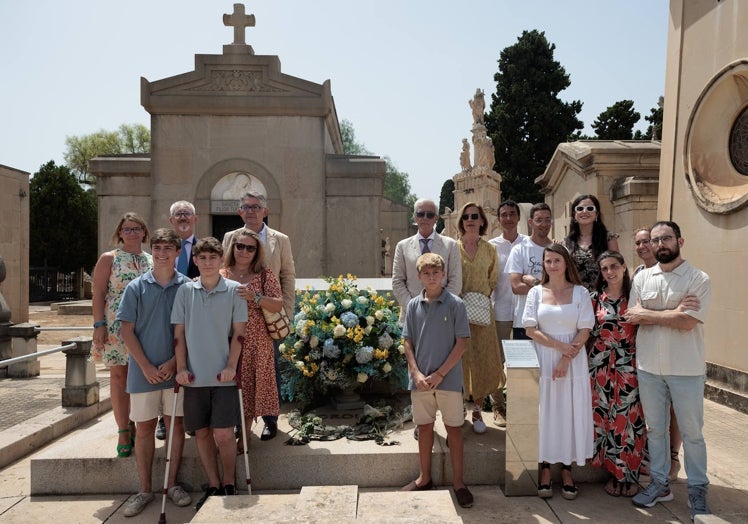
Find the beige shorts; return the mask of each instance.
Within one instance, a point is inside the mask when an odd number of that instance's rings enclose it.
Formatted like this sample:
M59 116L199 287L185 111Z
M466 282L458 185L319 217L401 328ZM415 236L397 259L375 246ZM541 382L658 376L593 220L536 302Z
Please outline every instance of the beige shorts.
M411 396L413 420L416 425L424 425L433 423L436 418L437 409L441 412L443 421L446 426L459 427L464 423L463 402L463 397L462 392L440 390L439 389L427 391L411 391Z
M130 394L130 419L136 422L144 422L155 419L162 414L170 416L173 410L174 392L173 388L168 388L160 390L142 393L138 393ZM184 394L180 391L177 398L176 417L183 417L184 412L183 407Z

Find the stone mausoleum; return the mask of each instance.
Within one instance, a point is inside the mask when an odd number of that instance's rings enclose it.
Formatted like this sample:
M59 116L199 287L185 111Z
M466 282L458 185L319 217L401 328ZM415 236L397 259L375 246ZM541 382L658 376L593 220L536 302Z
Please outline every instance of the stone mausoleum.
M282 73L279 56L257 55L245 39L245 28L255 26L255 16L245 14L243 4L235 4L233 14L224 15L224 24L233 27L235 40L218 55L196 55L194 71L154 81L141 78L141 104L151 115L151 156L98 157L90 162L90 171L96 176L99 205L99 249L103 251L122 213L132 210L142 214L151 228L168 226L169 204L182 199L194 202L199 216L196 235L222 237L224 232L242 225L237 212L240 196L250 189L266 193L269 206L268 225L290 236L298 278L353 273L360 277L377 277L386 272L386 247L408 236L408 209L382 198L386 163L379 157L345 155L330 80L319 84Z

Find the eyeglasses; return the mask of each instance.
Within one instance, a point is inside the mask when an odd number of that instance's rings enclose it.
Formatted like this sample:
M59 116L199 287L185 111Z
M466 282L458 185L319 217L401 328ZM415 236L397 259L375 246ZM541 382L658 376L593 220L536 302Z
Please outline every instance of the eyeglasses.
M642 239L644 240L639 240L635 241L635 245L638 246L646 245L650 245L651 241L647 239Z
M468 214L467 213L462 215L462 220L477 220L480 218L480 214L478 213L476 213Z
M143 232L143 229L140 227L124 227L120 230L123 234L127 235L132 234L139 234Z
M252 253L258 250L256 245L250 245L237 242L233 245L237 250L242 251L246 250L248 253Z
M178 218L190 218L195 215L194 214L194 213L187 211L179 211L181 212L176 212L171 216Z
M244 204L246 205L241 205L240 208L242 211L247 212L252 211L253 213L257 213L263 209L264 209L263 206L259 205L248 205Z
M674 239L675 237L672 235L667 235L662 237L656 238L652 238L650 239L650 243L655 246L656 246L662 243L668 243Z
M594 212L597 210L596 206L592 205L584 206L579 205L574 208L576 212L583 212L585 211L590 212Z
M419 218L423 218L425 217L429 219L432 219L436 217L436 213L435 212L427 211L428 212L421 211L417 211L415 215Z

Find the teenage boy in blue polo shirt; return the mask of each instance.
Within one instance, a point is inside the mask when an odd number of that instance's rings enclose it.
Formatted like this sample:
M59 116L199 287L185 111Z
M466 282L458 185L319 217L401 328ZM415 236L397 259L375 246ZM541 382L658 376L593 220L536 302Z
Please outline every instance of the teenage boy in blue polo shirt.
M187 283L178 290L170 320L175 326L177 372L176 381L185 386L184 407L184 423L186 431L195 431L196 441L202 465L208 479L208 489L195 506L198 511L211 495L236 495L234 483L237 447L233 427L241 420L235 377L241 350L240 336L244 335L248 311L246 302L237 293L239 283L223 278L219 273L223 258L223 251L220 241L210 236L198 241L192 249L193 260L200 271L199 280ZM219 475L216 453L221 457L222 479Z
M164 413L169 428L170 415L166 415L174 400L174 377L176 373L176 364L173 341L174 336L170 318L173 304L178 288L189 279L175 271L174 264L180 252L180 238L174 230L164 228L155 230L150 239L151 250L153 257L153 269L130 282L125 289L116 318L121 322L120 333L128 349L129 361L127 380L127 391L130 395L130 417L136 424L135 454L140 486L140 491L125 505L124 516L129 517L139 514L154 498L152 487L152 467L155 448L154 435L159 414ZM167 494L178 507L191 504L191 497L176 483L184 442L183 413L183 395L178 395L172 441L172 455Z
M470 332L466 309L462 300L442 287L445 275L445 262L437 253L425 253L416 260L418 278L424 286L424 291L407 304L403 333L405 353L410 373L409 387L413 409L413 419L419 430L419 476L403 488L403 491L428 490L433 487L431 476L431 457L434 438L434 425L437 408L441 413L447 432L452 466L452 477L455 494L460 507L472 507L473 497L463 481L463 440L461 428L464 421L463 404L463 384L461 358L466 349Z

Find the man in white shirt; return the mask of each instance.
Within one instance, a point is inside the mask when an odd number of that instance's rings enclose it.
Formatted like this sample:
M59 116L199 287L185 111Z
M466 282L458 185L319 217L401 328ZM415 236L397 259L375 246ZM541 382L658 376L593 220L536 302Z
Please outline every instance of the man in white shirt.
M492 294L492 301L495 318L495 327L499 341L511 339L514 314L514 303L515 299L511 286L509 276L504 272L509 255L513 247L520 244L527 236L518 233L518 225L520 218L520 209L518 204L512 200L504 200L499 206L497 214L502 231L501 235L488 241L495 246L499 260L499 277L495 288ZM491 396L491 400L494 413L494 424L500 427L506 427L506 410L503 392L505 379ZM502 362L503 360L503 347L502 352Z
M531 235L525 238L512 248L503 272L508 275L512 291L515 297L513 324L513 339L529 339L522 325L522 318L525 306L527 294L533 286L539 284L543 269L543 253L545 248L553 242L549 236L552 224L551 208L545 203L538 203L531 207L528 224L531 229Z

